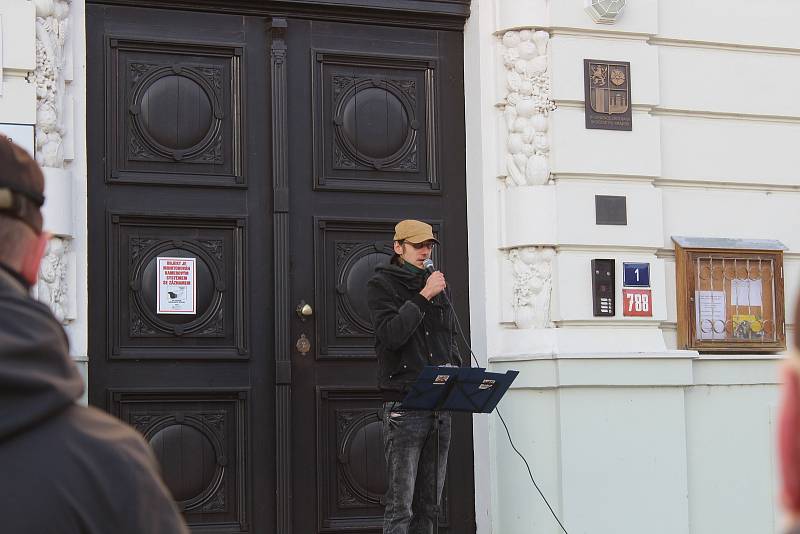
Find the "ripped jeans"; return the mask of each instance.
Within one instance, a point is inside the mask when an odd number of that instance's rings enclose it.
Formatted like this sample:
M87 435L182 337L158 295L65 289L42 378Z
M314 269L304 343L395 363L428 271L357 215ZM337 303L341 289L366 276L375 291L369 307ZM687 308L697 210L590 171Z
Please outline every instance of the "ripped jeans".
M436 417L432 411L401 410L398 402L387 402L383 404L382 417L384 447L388 471L388 485L384 515L383 534L432 534L444 482L451 432L451 417L449 412L438 412L439 431L438 440L438 479L435 472L437 446ZM434 495L434 484L438 480L436 489Z

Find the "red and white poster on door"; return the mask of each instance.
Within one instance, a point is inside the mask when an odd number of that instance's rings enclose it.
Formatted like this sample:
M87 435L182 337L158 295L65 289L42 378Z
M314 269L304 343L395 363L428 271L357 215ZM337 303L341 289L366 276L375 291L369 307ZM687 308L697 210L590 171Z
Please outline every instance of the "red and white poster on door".
M652 294L650 289L623 289L623 316L652 317Z
M158 314L196 314L196 293L195 274L196 258L166 257L157 257L158 285L157 292Z

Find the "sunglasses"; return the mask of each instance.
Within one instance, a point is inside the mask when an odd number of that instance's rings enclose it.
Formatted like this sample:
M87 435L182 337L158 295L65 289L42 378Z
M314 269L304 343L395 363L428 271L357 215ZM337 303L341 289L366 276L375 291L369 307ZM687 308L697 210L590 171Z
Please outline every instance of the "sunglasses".
M432 241L425 241L427 242L417 243L413 243L407 242L407 245L408 244L414 248L414 249L419 250L423 248L428 248L432 250L435 247L436 243Z

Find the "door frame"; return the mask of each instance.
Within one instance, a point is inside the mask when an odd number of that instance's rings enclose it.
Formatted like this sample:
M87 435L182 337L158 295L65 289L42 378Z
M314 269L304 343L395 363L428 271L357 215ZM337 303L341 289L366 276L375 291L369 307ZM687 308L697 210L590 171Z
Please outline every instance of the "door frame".
M330 0L324 3L313 0L85 0L90 4L96 4L173 9L256 16L288 18L292 17L343 22L367 23L392 26L407 26L417 28L463 31L467 19L470 15L471 0Z
M465 22L470 14L470 0L337 0L334 5L324 5L312 0L131 0L87 0L87 4L146 7L245 15L265 17L266 33L269 38L271 107L270 126L271 130L273 208L274 343L275 371L275 447L276 533L292 534L292 449L291 330L290 240L288 118L287 34L290 17L312 19L456 31L463 32Z
M270 46L270 74L272 113L271 119L272 127L273 196L274 200L273 215L274 301L275 376L276 490L276 532L290 534L292 529L292 409L290 329L291 287L289 276L290 256L290 232L288 150L288 84L286 58L287 53L286 34L288 24L286 18L276 17L269 20L267 24L271 39Z

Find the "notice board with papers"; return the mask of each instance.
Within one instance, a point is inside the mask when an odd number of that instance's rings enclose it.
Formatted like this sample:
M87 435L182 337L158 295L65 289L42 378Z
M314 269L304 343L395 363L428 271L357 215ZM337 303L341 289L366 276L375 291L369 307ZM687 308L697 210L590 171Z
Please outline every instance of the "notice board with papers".
M783 282L783 249L779 242L765 241L752 242L730 239L673 238L676 244L676 267L678 348L698 350L702 352L777 352L785 349L784 291Z

